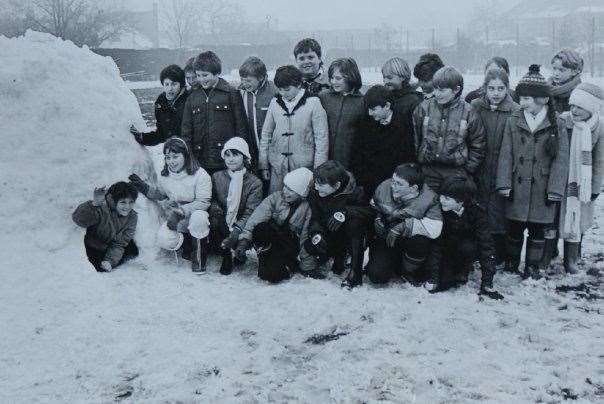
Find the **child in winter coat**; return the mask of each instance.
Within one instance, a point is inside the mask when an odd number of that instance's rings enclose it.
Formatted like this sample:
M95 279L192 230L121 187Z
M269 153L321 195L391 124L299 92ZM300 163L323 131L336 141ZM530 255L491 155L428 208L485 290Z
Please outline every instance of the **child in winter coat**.
M423 102L415 110L413 116L415 131L415 141L418 161L421 165L426 181L430 188L437 192L442 181L449 176L473 176L483 160L486 152L486 142L484 128L476 113L461 97L463 86L463 77L456 69L447 65L436 72L433 79L434 91L434 97Z
M432 81L434 74L441 68L445 66L441 59L437 54L428 53L420 56L418 63L414 67L413 72L418 81L418 90L421 89L425 100L433 97L433 86Z
M294 55L298 69L302 72L303 76L302 88L311 96L316 96L330 88L329 80L324 73L323 69L322 52L320 44L315 39L309 38L305 38L298 42L294 48Z
M232 272L233 263L231 250L236 248L239 237L249 217L262 200L262 182L249 171L251 156L247 143L241 138L235 137L228 140L223 147L222 156L228 169L216 172L212 176L212 200L209 210L210 230L210 237L214 251L219 251L222 256L222 263L220 269L220 274L227 275Z
M432 270L435 286L432 292L447 290L458 282L465 283L476 257L479 259L482 273L480 293L494 299L500 299L504 297L493 289L493 279L495 272L495 252L493 240L491 236L485 207L475 200L477 190L472 180L466 177L451 177L444 180L441 187L440 202L443 213L443 226L441 234L434 244L431 254L430 262L437 267Z
M540 278L540 263L543 258L546 226L552 224L560 201L564 195L568 170L568 136L559 136L555 112L550 99L551 88L539 71L539 65L530 65L528 74L523 77L516 88L520 101L521 110L513 112L506 123L499 158L496 185L497 190L506 200L506 217L508 221L506 271L518 272L522 247L524 242L524 232L528 227L529 237L527 242L524 277Z
M72 215L72 219L78 226L86 228L84 243L88 259L98 272L110 272L125 261L138 255L138 249L133 239L136 230L137 220L137 213L132 209L138 193L136 189L126 182L116 182L105 192L105 188L96 188L93 195L93 199L79 205Z
M584 65L583 59L579 53L571 49L562 49L551 59L551 65L553 73L549 81L552 88L551 92L553 104L556 112L561 113L570 110L569 99L572 92L581 82L581 75Z
M245 107L245 111L250 131L250 146L252 158L252 168L256 169L262 129L271 100L277 94L277 90L273 83L268 79L267 70L263 61L259 57L251 56L246 59L239 68L239 74L241 81L239 90Z
M398 110L393 108L394 103L391 92L385 86L377 85L370 88L365 95L364 99L370 118L365 119L353 143L350 169L357 180L359 185L363 187L368 198L372 196L379 184L391 176L396 167L403 162L416 162L412 128L408 126L407 117Z
M495 185L499 156L505 125L510 115L519 110L520 106L513 101L509 91L509 79L506 71L500 68L492 68L486 71L483 88L485 93L480 97L474 99L471 104L472 109L476 112L485 129L486 139L486 156L477 173L477 179L479 191L479 201L487 210L490 234L493 239L496 252L497 266L502 267L505 261L506 253L506 237L505 200L497 191Z
M369 261L367 265L367 274L370 280L375 283L386 283L394 276L402 276L409 281L415 284L421 283L424 277L421 272L434 240L439 237L442 227L442 215L438 197L425 183L421 169L416 163L407 163L397 167L391 179L384 181L377 189L371 202L371 206L377 214L374 223L375 236L369 247Z
M193 249L191 259L192 272L199 273L205 272L207 256L207 239L209 232L208 210L212 193L212 186L211 179L204 169L199 167L186 142L180 138L170 138L165 143L163 148L165 164L160 176L157 187L152 187L135 174L130 175L131 184L149 199L158 201L163 212L163 216L166 221L160 228L157 235L157 242L162 249L173 251L178 250L183 243L185 235L192 237Z
M342 283L343 287L353 288L362 284L362 276L365 238L373 219L373 213L371 209L366 203L362 188L357 186L354 177L337 161L329 160L317 168L314 173L314 187L310 192L308 199L310 204L312 213L309 233L309 237L306 241L305 248L307 252L325 261L330 257L334 258L332 270L335 274L341 274L345 271L347 252L351 255L351 268Z
M301 167L305 167L311 169L318 166L327 160L328 152L328 130L327 117L319 99L311 95L305 90L301 88L302 82L302 74L295 66L283 66L276 70L274 81L280 93L271 101L263 127L260 145L259 166L263 180L270 181L269 192L273 193L282 189L284 176L289 172Z
M487 61L485 68L485 75L489 70L496 69L503 69L508 76L508 78L510 73L509 69L509 65L506 59L502 57L496 56ZM465 98L465 102L471 103L475 99L484 98L486 91L484 83L481 87L468 93ZM516 95L514 91L508 86L508 90L507 90L514 101L517 101Z
M567 273L576 273L581 249L582 236L593 224L595 202L602 188L604 181L604 123L600 115L604 101L604 90L595 84L581 83L572 92L569 100L570 106L570 112L564 113L559 121L561 125L560 130L562 135L566 131L570 136L569 170L566 191L561 203L560 220L560 234L564 241L564 267Z
M189 94L186 88L185 73L178 65L169 65L160 72L160 81L164 90L158 97L155 103L156 130L147 132L140 132L132 125L130 131L138 143L145 146L153 146L165 142L168 138L181 135L182 118L185 104Z
M316 273L317 267L317 260L308 254L303 247L308 236L308 232L311 215L311 209L306 199L312 180L312 172L304 166L286 174L284 178L284 185L282 189L268 196L254 211L247 221L239 239L235 254L236 259L240 262L245 261L247 251L253 242L258 256L258 276L262 279L272 283L277 283L290 277L293 272L299 272L310 275Z
M423 98L422 94L414 90L409 83L411 76L411 71L407 62L403 58L395 57L386 61L382 67L382 73L384 85L392 92L393 104L393 109L399 109L400 113L408 117L409 126L411 127L412 112L421 102Z
M328 70L328 75L332 89L322 92L319 96L321 103L327 114L329 133L329 159L339 161L345 168L350 166L352 144L359 128L360 121L366 117L366 111L363 96L359 91L362 85L360 73L355 60L347 57L333 61Z
M248 140L249 131L242 101L236 89L232 88L225 80L219 77L223 68L220 59L211 51L201 53L196 59L194 66L196 72L199 89L192 92L188 98L184 108L181 134L183 139L188 143L194 156L202 167L210 174L225 168L221 154L224 143L230 138L236 136Z

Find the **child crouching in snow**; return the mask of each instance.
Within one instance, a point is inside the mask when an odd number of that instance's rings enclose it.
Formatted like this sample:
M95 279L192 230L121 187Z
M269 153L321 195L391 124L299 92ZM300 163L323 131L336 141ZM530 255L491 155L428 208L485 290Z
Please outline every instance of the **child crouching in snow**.
M124 182L117 182L110 187L105 194L105 188L95 188L92 200L80 204L72 214L73 221L79 226L86 228L84 243L87 255L89 260L98 272L110 272L126 260L138 256L138 249L133 240L137 223L137 213L132 209L137 196L137 190L129 184Z
M251 163L251 156L248 145L245 140L239 137L233 137L226 142L221 153L227 169L216 172L212 175L213 195L209 213L211 232L210 237L212 249L219 252L222 256L222 263L220 269L220 274L227 275L232 272L233 263L231 250L237 246L239 236L245 226L248 219L262 200L263 183L248 170Z
M600 193L604 180L604 123L600 116L604 100L604 90L597 85L586 83L581 83L572 91L570 98L570 111L562 114L560 120L560 133L568 132L570 139L569 172L565 196L562 200L560 218L560 233L564 241L564 267L567 273L576 273L578 260L580 259L581 244L583 235L593 224L594 212L594 203Z
M177 251L183 243L186 234L191 236L193 245L191 260L192 271L196 273L204 272L206 268L207 252L207 237L209 233L209 222L207 210L209 208L212 189L211 178L204 169L199 167L196 160L192 156L187 145L183 139L174 136L166 141L163 148L165 164L158 182L158 188L152 187L134 173L129 177L133 186L150 199L158 201L163 211L163 216L166 221L160 228L157 235L157 242L162 249Z

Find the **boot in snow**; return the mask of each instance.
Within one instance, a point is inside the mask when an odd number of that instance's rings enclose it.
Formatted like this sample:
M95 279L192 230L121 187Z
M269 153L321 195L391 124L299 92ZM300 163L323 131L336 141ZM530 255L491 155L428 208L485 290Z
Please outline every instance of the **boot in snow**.
M403 257L403 278L408 281L414 286L418 286L420 285L417 281L417 276L425 261L425 258L418 258L410 257L406 252Z
M493 289L493 283L494 271L488 270L483 270L481 280L479 295L483 295L495 300L500 300L504 298L502 294L497 291Z
M564 241L564 258L563 260L564 264L564 268L567 274L578 274L578 262L580 258L580 247L581 243L575 242L570 242Z
M337 274L335 275L340 275L345 272L346 266L346 255L340 256L342 255L338 254L334 257L334 260L331 269L332 273Z
M522 248L524 242L524 238L518 239L507 237L507 246L506 244L507 256L505 266L505 271L511 273L518 274Z
M221 266L219 272L223 275L228 275L232 273L233 267L233 258L230 249L227 249L229 250L223 252L222 257L222 261Z
M351 242L351 267L347 275L340 286L350 289L362 285L363 271L364 244L362 239L352 239Z
M192 257L191 266L193 272L197 274L205 273L206 269L207 256L208 252L207 241L207 237L203 239L199 239L192 237L193 245Z
M529 238L527 242L526 255L525 262L525 266L523 274L523 278L525 279L529 277L535 280L541 279L542 277L540 270L540 265L543 258L543 254L545 243L544 239L537 240Z
M558 239L556 238L553 239L547 238L545 240L543 255L540 266L541 269L546 270L550 267L552 259L554 258L554 254L557 247Z

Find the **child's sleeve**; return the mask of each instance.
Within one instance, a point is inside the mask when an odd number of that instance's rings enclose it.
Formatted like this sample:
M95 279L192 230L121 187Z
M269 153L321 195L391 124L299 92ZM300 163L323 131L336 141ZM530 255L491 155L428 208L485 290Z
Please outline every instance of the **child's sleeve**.
M134 237L137 224L137 216L135 212L129 218L123 229L116 236L111 242L103 260L110 262L114 269L119 263L123 256L124 251L126 247Z
M240 95L238 90L232 90L230 93L231 107L233 112L233 116L235 125L235 131L236 135L244 139L249 145L251 139L249 134L253 132L253 128L249 128L242 97Z
M553 194L561 198L563 197L567 185L569 166L569 138L563 130L559 127L558 144L558 149L556 157L553 159L550 170L550 174L548 180L547 195Z
M602 191L602 187L604 184L604 130L600 130L594 134L598 136L595 143L592 153L592 194L598 194ZM602 122L599 127L600 129L602 126Z
M275 98L273 98L270 103L263 126L262 130L262 134L260 142L259 153L259 160L258 165L260 170L265 170L269 169L268 154L268 150L271 143L276 125L274 117L276 105Z
M513 163L512 132L510 120L509 118L506 123L503 135L500 152L497 171L496 182L496 190L512 190L512 173Z
M422 140L422 129L424 117L423 102L420 102L414 110L412 114L412 124L414 140L415 153L417 159L418 152L420 148Z
M192 148L192 142L193 138L192 134L193 130L192 113L192 104L191 102L192 98L190 95L185 103L182 120L181 127L181 138Z
M79 205L72 214L72 220L79 226L85 228L98 224L100 222L101 212L101 207L99 207L92 205L92 201L88 201Z
M262 183L260 180L256 179L251 185L248 196L247 194L245 207L243 212L238 221L234 224L242 230L245 226L245 225L249 218L262 201Z
M254 229L258 224L262 223L267 222L271 219L274 208L274 200L277 194L273 193L263 200L256 208L250 216L246 223L244 228L239 238L242 239L252 240L252 233Z
M468 158L465 167L469 173L474 173L478 168L484 159L486 154L486 138L484 125L476 112L471 108L468 117L468 132L467 136Z
M201 167L196 174L195 189L195 198L192 202L181 205L182 208L188 216L195 210L202 210L207 211L210 206L212 194L212 184L211 177Z
M328 157L329 143L329 135L327 115L325 110L321 105L320 101L318 99L312 110L312 125L315 145L314 162L314 168L315 168L327 161Z

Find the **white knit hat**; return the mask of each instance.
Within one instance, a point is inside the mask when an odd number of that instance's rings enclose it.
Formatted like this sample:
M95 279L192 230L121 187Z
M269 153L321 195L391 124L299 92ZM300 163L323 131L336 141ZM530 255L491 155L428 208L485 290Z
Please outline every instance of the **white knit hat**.
M578 106L586 110L592 114L601 112L604 104L604 90L597 85L590 83L580 83L572 92L569 100L569 104Z
M283 181L286 186L298 194L303 197L307 197L309 192L310 184L313 178L313 173L309 169L305 167L301 167L286 174Z
M221 152L221 156L224 160L225 156L225 152L228 150L236 150L242 153L246 157L251 161L251 156L249 151L249 147L247 143L242 137L238 137L231 138L225 143Z
M171 251L175 251L179 249L183 243L184 237L182 233L172 230L167 227L167 223L162 224L157 233L156 238L157 244L160 248Z

